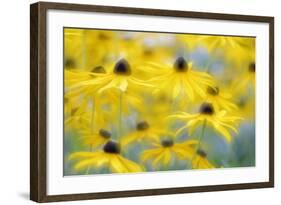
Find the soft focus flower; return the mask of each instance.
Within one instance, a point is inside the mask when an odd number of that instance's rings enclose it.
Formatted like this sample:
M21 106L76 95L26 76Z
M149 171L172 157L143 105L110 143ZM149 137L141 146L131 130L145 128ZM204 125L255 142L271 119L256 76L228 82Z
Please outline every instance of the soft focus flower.
M157 91L155 92L164 91L170 96L174 99L180 96L184 99L184 97L190 99L192 102L195 98L197 94L198 95L203 98L206 96L205 90L209 86L213 88L214 82L211 76L205 72L201 72L193 70L192 62L187 63L183 57L179 57L175 62L173 66L169 66L153 63L147 65L154 69L155 77L150 81L155 83ZM153 72L151 68L150 72Z
M218 36L204 35L206 36L202 36L198 37L198 43L203 45L207 48L210 53L215 53L217 52L225 56L227 60L235 63L239 65L245 61L250 60L248 59L253 59L255 55L255 39L253 38L246 38L234 36Z
M215 86L217 87L207 87L207 96L205 102L211 103L213 106L215 110L215 111L224 110L228 111L237 110L237 106L232 102L232 97L230 93L222 91L219 87Z
M155 148L149 149L144 151L141 155L141 160L144 161L150 161L152 162L152 166L155 168L160 165L162 165L166 166L170 164L174 156L175 157L179 159L192 159L192 157L194 153L197 142L198 141L192 140L188 140L184 142L180 143L174 143L173 139L169 138L166 139L162 139L159 143L155 143L153 144Z
M105 144L106 143L111 139L112 135L108 130L103 129L99 129L98 132L94 132L90 129L88 129L84 128L79 131L79 133L81 136L82 143L91 147L91 148L95 148Z
M157 141L160 139L161 135L167 135L167 130L164 128L156 125L150 124L146 121L139 121L136 126L136 130L132 132L125 136L121 139L122 145L126 146L127 145L133 143L138 143L146 141Z
M196 154L193 159L192 162L192 168L195 169L213 169L216 167L208 161L206 157L207 157L207 156L206 152L200 149L196 152Z
M197 127L202 126L204 122L205 123L209 126L213 128L229 143L231 142L232 138L231 133L230 135L230 130L237 134L238 132L236 126L238 121L242 119L241 117L232 116L228 116L226 111L223 110L216 113L211 103L203 103L200 107L199 113L193 114L182 112L179 114L171 115L170 117L182 120L186 122L186 124L180 129L176 132L179 132L186 128L188 128L190 133L194 133L193 132Z
M97 78L80 82L71 87L70 88L70 89L83 88L88 91L93 93L93 95L97 93L98 94L100 94L107 90L115 88L120 90L120 91L124 92L128 90L128 88L137 89L143 86L147 87L145 86L151 87L151 85L147 83L132 76L132 70L130 65L125 59L121 59L115 64L112 72L108 73L93 73L92 75Z
M113 141L108 141L104 146L102 151L88 152L77 152L73 153L69 156L69 160L75 160L77 161L74 166L74 170L79 171L84 170L90 167L96 168L100 168L105 167L109 169L114 173L138 172L144 171L142 167L136 163L123 157L120 153L121 152L120 145L117 143Z
M244 70L239 78L239 80L235 81L235 84L233 85L234 89L234 93L235 92L239 93L240 92L244 93L248 91L249 88L255 89L256 84L255 81L255 63L251 62L253 63L248 64L248 65Z

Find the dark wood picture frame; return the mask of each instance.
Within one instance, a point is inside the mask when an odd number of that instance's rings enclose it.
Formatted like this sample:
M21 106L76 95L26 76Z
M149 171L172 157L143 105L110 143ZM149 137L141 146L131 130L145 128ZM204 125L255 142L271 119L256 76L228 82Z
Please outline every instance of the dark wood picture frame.
M170 194L229 190L274 187L274 17L239 15L195 12L134 8L116 7L89 5L40 2L30 6L30 199L37 202L47 202L73 200L98 199L103 198L126 197L151 195ZM47 171L46 158L47 152L46 135L47 97L46 89L47 87L46 76L47 72L46 67L46 14L49 9L74 11L97 12L114 13L131 14L190 18L209 19L254 22L261 22L269 24L269 79L270 84L269 93L270 97L269 102L269 110L270 114L269 119L269 151L269 181L265 182L220 185L204 186L188 187L168 188L144 190L139 190L121 191L97 193L62 195L47 195Z

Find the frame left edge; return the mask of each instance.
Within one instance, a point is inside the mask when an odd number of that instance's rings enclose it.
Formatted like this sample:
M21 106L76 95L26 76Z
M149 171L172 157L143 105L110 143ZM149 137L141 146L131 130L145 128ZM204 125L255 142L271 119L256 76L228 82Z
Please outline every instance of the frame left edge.
M45 23L41 23L45 21L45 13L42 7L39 2L30 5L30 200L37 202L42 202L46 201L46 148L44 148L46 144L46 125L45 121L46 117L46 105L44 101L46 100L46 89L45 82L46 84L45 61L45 51L44 47L46 42L45 41Z
M38 83L38 7L39 9L38 2L34 4L30 5L30 199L37 202L39 198L38 171L38 126L37 121L38 123L38 95L37 91Z

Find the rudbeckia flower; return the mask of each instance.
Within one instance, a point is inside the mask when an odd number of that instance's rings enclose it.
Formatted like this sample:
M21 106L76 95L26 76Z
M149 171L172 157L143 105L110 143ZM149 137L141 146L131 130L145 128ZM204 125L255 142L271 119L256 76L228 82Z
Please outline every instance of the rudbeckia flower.
M241 93L241 91L245 93L247 90L247 88L251 88L255 89L256 84L255 81L256 76L255 71L256 67L254 62L251 62L246 68L239 78L239 81L235 81L234 88L234 92Z
M195 151L196 145L199 143L195 140L188 140L184 142L180 143L174 143L174 141L170 138L166 138L168 139L162 139L160 142L152 144L156 147L154 148L143 151L141 155L141 160L144 161L152 161L152 166L155 168L162 165L166 166L170 164L172 161L173 157L184 160L185 159L192 159L192 157Z
M198 37L198 43L204 44L203 45L207 48L209 52L213 54L219 52L219 53L224 55L228 61L240 65L244 62L252 58L254 58L255 52L255 39L250 37L246 38L247 37L225 36L215 36L205 35L207 36L202 36Z
M75 97L83 95L83 96L88 98L92 98L97 95L92 91L96 91L88 88L90 87L86 86L77 86L77 84L98 78L93 74L105 74L106 72L105 68L102 66L96 66L98 67L94 67L91 71L86 71L80 70L70 71L66 70L65 73L65 80L64 82L66 86L65 91L66 92L65 96L69 98Z
M65 126L66 131L67 130L71 129L78 130L86 126L89 126L91 121L91 114L80 107L75 107L71 109L70 114L69 116L65 116L66 118L64 122Z
M64 73L64 83L66 87L68 87L76 84L82 81L86 81L94 78L95 76L91 75L94 73L106 73L106 70L101 66L96 66L98 67L94 67L91 71L75 70L65 70Z
M254 96L246 96L248 97L242 96L244 97L239 97L236 103L238 108L238 110L234 112L239 116L241 116L246 120L254 120L255 118L255 100Z
M177 133L181 132L183 129L188 128L190 133L193 133L195 129L201 126L206 123L206 125L211 127L216 131L229 143L231 142L232 138L231 133L230 135L230 130L234 132L234 133L238 133L236 126L237 126L237 121L241 120L243 118L234 116L229 116L225 110L223 110L216 112L214 109L213 105L209 103L204 103L200 106L199 113L194 114L190 114L185 112L181 112L180 114L171 115L170 117L186 121L186 125L185 125L177 131Z
M238 109L236 105L232 102L231 101L231 97L232 97L230 93L222 91L219 87L209 87L211 86L207 87L207 92L206 90L207 96L205 102L211 103L216 111L223 110L229 111L236 110Z
M77 152L73 153L69 156L69 160L76 160L74 167L75 171L80 171L85 170L89 168L108 168L111 172L116 173L139 172L140 172L144 171L143 167L132 161L125 158L120 154L121 150L120 146L117 142L113 141L108 141L104 146L102 151L88 152Z
M95 131L95 126L97 129L97 126L102 127L106 125L111 119L110 118L111 116L109 111L105 109L102 109L102 104L108 102L109 99L105 98L93 98L93 101L85 97L81 98L77 96L67 96L69 97L65 97L64 101L65 107L64 105L65 115L65 121L66 129L73 129L79 131L87 129L94 131Z
M68 117L69 116L72 114L70 113L74 111L73 108L77 108L77 99L75 98L76 99L72 98L69 98L65 96L64 97L64 116Z
M208 161L206 152L200 149L196 152L196 154L192 160L192 169L212 169L216 167Z
M254 39L252 38L239 37L231 36L218 36L207 35L203 36L199 36L198 41L205 45L212 51L215 49L221 48L224 49L230 48L237 49L249 49L253 46L254 42Z
M82 129L79 133L81 136L80 140L81 139L83 143L83 144L88 145L92 148L95 148L105 144L111 139L111 135L113 135L108 130L102 129L101 128L98 132L94 132L94 134L91 129Z
M196 47L201 44L198 42L200 38L199 35L185 34L177 34L176 36L178 41L182 44L183 42L185 45L188 49L188 50L192 50L196 48Z
M121 106L122 113L127 114L128 114L133 110L139 110L143 108L143 103L138 94L132 91L127 90L126 92L122 93L122 97L121 101L122 101L120 105L117 106ZM111 105L112 109L114 107L116 108L116 104L112 104L112 102L119 102L120 100L120 91L117 89L110 89L112 90L105 91L102 95L109 100L105 103L103 104ZM119 114L119 108L117 109L113 109L111 111L115 116Z
M155 77L150 80L151 82L155 83L156 89L156 93L164 91L174 99L175 99L179 96L184 97L188 97L192 101L194 100L197 94L202 98L206 96L205 89L206 91L207 86L213 86L214 82L211 76L207 73L193 70L192 62L187 63L183 57L179 57L175 62L173 66L167 66L159 64L154 63L150 63L147 67L151 67L149 72L154 72Z
M132 76L132 70L130 65L125 59L121 59L114 65L113 70L112 72L108 73L95 73L91 74L96 78L93 79L80 82L71 87L70 86L70 90L80 88L84 88L86 92L91 93L93 95L97 94L101 94L106 91L114 88L119 90L122 92L124 92L128 90L128 88L133 89L138 89L141 87L153 87L149 84L143 81L136 78Z
M147 141L159 141L161 135L166 134L167 136L167 131L164 129L163 128L151 125L146 121L139 121L136 126L136 130L123 137L121 140L122 145L126 146L127 145L133 143L135 143Z
M64 47L64 57L65 55L64 65L65 69L74 69L78 68L82 66L82 57L81 59L82 53L82 49L83 45L82 40L84 33L84 31L80 29L65 29L64 34L64 42L65 40Z

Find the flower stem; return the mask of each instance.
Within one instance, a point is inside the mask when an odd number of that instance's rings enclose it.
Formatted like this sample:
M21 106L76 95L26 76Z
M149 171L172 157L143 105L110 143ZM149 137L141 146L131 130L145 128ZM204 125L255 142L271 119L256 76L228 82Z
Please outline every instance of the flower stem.
M204 120L202 127L201 133L197 147L196 152L200 149L200 146L202 141L204 137L206 125L206 120Z
M86 171L85 174L88 175L91 169L91 168L92 167L88 166Z
M82 47L81 49L82 53L81 51L82 55L82 61L81 63L82 69L86 69L87 56L86 53L87 52L86 45L86 35L84 30L82 33Z
M122 99L123 95L122 91L120 91L119 100L119 111L118 118L119 116L118 123L118 130L119 138L123 137L122 136Z
M93 97L92 100L92 111L91 122L90 127L91 125L90 129L91 127L91 133L93 134L95 130L95 97ZM88 166L85 173L86 175L89 174L91 168L92 167ZM92 152L93 150L93 146L91 143L89 151Z
M195 151L191 160L191 164L192 164L195 157L199 149L200 149L201 143L203 140L205 132L207 121L206 123L206 118L203 123L201 131L201 135L199 136L198 143L196 147Z
M170 109L170 114L174 114L175 110L176 111L178 100L177 102L177 98L171 100ZM168 126L172 131L173 127L173 123L171 122L169 122ZM175 137L177 137L176 135Z
M95 129L95 97L93 97L92 102L92 109L91 124L91 129L92 135L94 133Z

